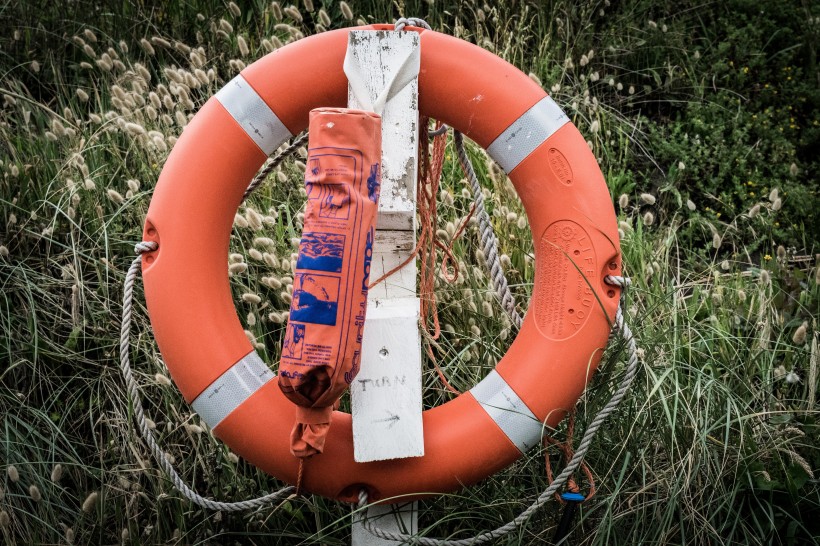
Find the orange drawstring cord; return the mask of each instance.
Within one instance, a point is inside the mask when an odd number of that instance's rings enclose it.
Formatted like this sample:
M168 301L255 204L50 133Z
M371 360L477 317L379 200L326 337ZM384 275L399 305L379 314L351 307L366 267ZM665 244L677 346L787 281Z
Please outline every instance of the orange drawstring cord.
M555 445L563 455L566 464L568 463L574 455L573 444L573 438L575 419L575 410L572 410L568 415L567 437L565 442L561 442L547 435L543 436L544 446ZM591 499L596 493L595 481L591 470L585 462L581 462L579 468L586 477L589 487L589 491L585 496L585 500ZM549 483L552 484L554 479L550 461L550 456L548 450L545 454L546 472ZM574 493L580 493L580 488L574 478L574 476L570 476L566 484L566 489ZM556 492L555 497L562 505L565 501L561 497L560 493Z

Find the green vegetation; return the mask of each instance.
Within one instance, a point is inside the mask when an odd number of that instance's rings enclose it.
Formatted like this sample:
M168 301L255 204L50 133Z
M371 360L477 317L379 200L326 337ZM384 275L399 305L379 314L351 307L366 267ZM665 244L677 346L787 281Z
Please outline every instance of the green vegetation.
M820 435L817 404L820 302L818 184L820 137L820 74L817 68L820 4L794 1L540 2L394 1L300 1L297 15L284 4L248 0L238 6L214 0L153 2L17 2L0 5L0 423L0 544L349 544L349 506L315 497L293 499L249 514L208 513L186 502L157 469L135 429L116 361L122 283L159 172L175 139L198 107L247 63L301 36L363 22L391 21L399 15L424 17L436 29L467 39L505 58L543 83L588 139L606 177L619 215L626 272L635 281L626 306L643 351L640 377L617 415L606 425L587 459L597 478L598 494L584 507L571 541L581 544L816 544L820 539ZM238 213L232 240L233 286L238 313L260 353L276 364L287 317L293 241L300 236L301 166L293 162L279 169ZM132 359L160 440L187 480L217 500L241 500L282 486L231 454L192 413L168 379L139 296ZM444 333L438 361L456 388L468 389L495 364L514 334L490 291L473 226L454 245L462 274L454 285L440 280L437 290ZM421 503L420 526L426 535L464 537L514 518L546 485L543 448L471 489ZM481 150L470 150L483 181L509 276L524 310L533 278L532 244L523 211L510 186ZM448 241L469 212L470 198L449 144L439 205L439 237ZM578 408L579 428L607 401L623 369L623 348L615 342ZM549 505L504 544L550 544L559 509ZM431 367L425 373L427 406L449 398Z

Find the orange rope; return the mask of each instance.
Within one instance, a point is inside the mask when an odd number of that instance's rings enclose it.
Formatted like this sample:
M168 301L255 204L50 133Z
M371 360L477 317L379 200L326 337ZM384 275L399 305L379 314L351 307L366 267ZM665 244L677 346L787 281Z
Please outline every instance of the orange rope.
M305 459L303 458L299 458L299 465L296 483L295 486L295 493L294 491L295 496L301 496L301 488L303 476L304 467L304 463Z
M573 446L573 438L575 419L575 410L573 409L569 414L567 430L567 438L565 442L561 442L549 436L545 435L543 439L545 446L550 445L555 445L563 455L566 464L569 462L574 454ZM595 495L596 491L595 481L591 470L585 462L581 462L579 467L585 476L589 485L589 492L585 495L585 500L589 500ZM545 455L546 470L548 481L551 485L554 479L550 461L550 455L548 449ZM572 475L566 482L566 488L573 493L579 493L580 488ZM561 497L559 492L555 492L555 498L562 503L566 502Z
M442 383L447 390L455 394L462 394L450 384L437 362L431 341L439 340L440 334L440 324L436 304L435 289L437 249L443 253L442 268L445 281L454 282L458 277L459 272L452 248L454 241L463 232L472 213L465 220L448 245L436 239L437 213L437 197L444 163L446 142L446 132L433 138L432 158L429 154L429 137L427 133L429 118L422 117L420 121L419 156L417 203L417 210L420 226L417 243L411 254L400 264L369 284L371 288L399 270L418 257L419 265L420 320L422 329L428 334L427 352ZM456 264L452 276L448 271L447 264ZM436 130L443 125L439 120L436 124Z

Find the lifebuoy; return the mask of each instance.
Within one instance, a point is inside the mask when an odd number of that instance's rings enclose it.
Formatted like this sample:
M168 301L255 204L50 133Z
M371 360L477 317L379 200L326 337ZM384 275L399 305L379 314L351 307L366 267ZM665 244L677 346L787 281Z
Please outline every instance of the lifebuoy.
M583 137L552 99L525 74L491 53L454 37L408 26L421 35L420 112L448 124L483 146L509 175L525 207L534 238L536 271L533 295L521 331L495 369L472 390L423 414L425 453L423 457L355 464L350 415L335 411L324 453L305 460L303 489L331 498L353 502L363 487L372 499L450 492L503 469L540 441L544 426L554 426L573 407L600 360L618 306L620 289L604 282L607 275L620 275L621 259L614 209L600 170ZM162 170L144 225L144 240L158 242L158 249L144 255L142 264L148 309L157 342L174 381L197 413L232 450L267 473L295 484L300 461L289 452L289 436L295 409L278 388L272 372L255 352L243 332L230 293L226 262L233 219L248 183L272 151L306 127L310 109L346 105L348 84L342 68L350 28L307 37L268 55L249 66L205 104L182 133ZM375 25L364 29L393 30L393 25Z

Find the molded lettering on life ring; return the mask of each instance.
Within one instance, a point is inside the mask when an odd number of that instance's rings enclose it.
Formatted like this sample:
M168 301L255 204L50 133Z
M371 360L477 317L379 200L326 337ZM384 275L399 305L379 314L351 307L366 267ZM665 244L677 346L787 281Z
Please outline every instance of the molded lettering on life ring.
M534 307L536 323L541 333L550 339L561 340L568 338L578 332L598 305L592 287L596 281L595 273L598 269L596 255L592 242L583 227L571 220L560 220L551 224L540 238L538 258L541 262L536 271L536 285L547 288L539 290L535 297Z
M559 181L567 185L571 185L573 181L573 174L569 163L562 153L556 148L550 148L548 156L549 165L552 171Z

